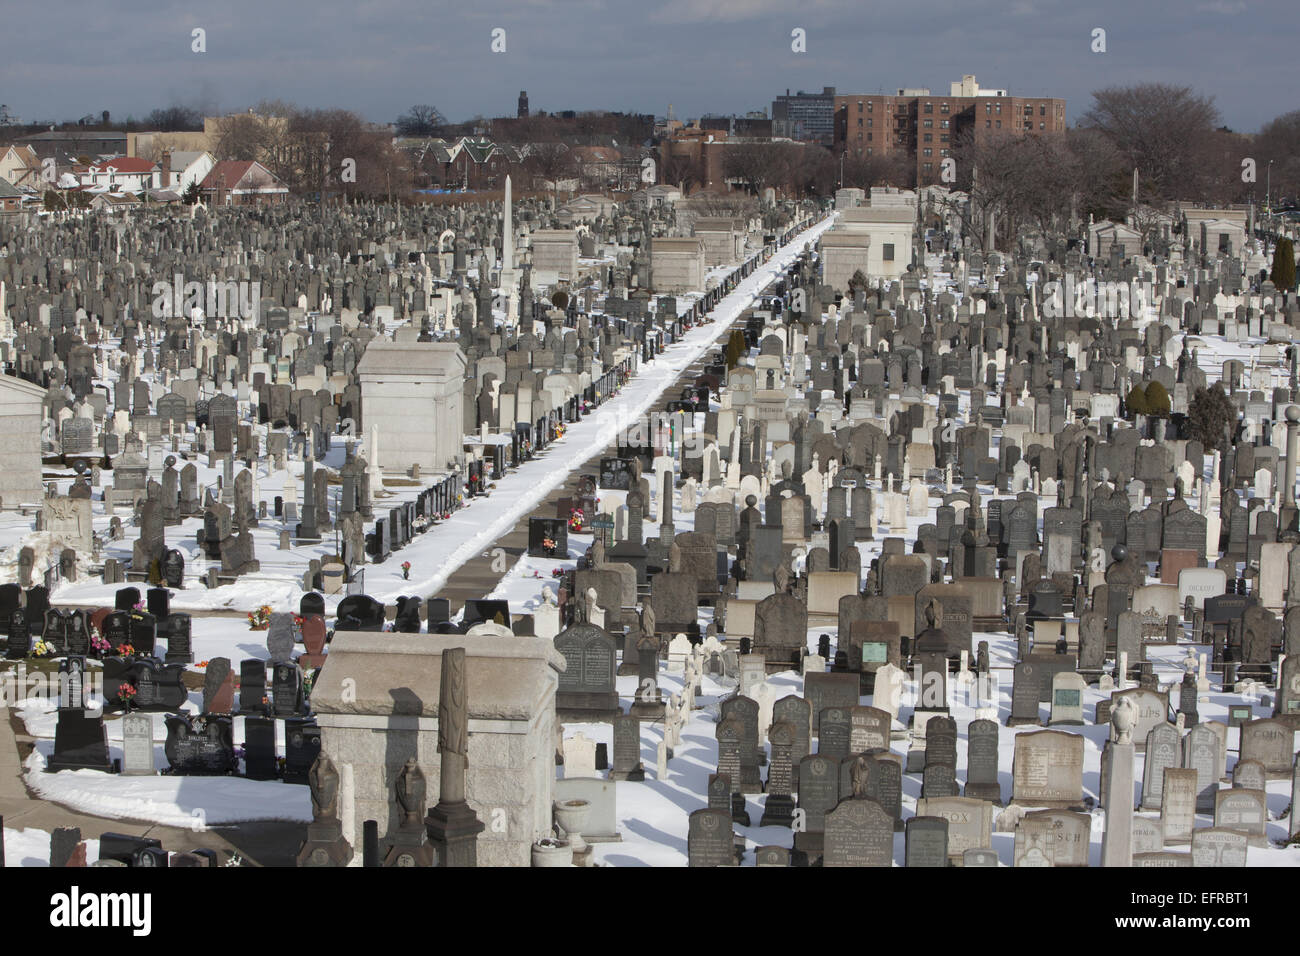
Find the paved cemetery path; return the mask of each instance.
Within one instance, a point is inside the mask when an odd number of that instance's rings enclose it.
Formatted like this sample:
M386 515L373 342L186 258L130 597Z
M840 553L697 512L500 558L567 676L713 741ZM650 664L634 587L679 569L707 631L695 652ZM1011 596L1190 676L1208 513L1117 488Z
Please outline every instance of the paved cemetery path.
M492 543L490 547L452 573L443 587L432 596L447 598L450 603L450 612L453 617L461 610L466 600L481 598L496 588L505 573L493 568L492 550L502 548L507 554L507 569L526 553L528 545L528 523L530 517L555 515L556 502L565 497L577 498L579 480L585 475L598 471L600 458L615 456L617 449L617 439L599 452L580 462L572 464L564 483L545 497L507 533ZM681 388L694 383L709 361L711 349L684 370L672 385L665 387L651 407L649 414L666 411L668 403L678 398ZM746 309L730 324L721 327L714 343L724 347L733 328L742 328L754 310ZM565 447L551 443L538 457L565 454ZM475 500L476 507L491 506L491 496Z
M8 708L0 707L0 814L6 829L35 829L49 832L62 827L79 827L83 839L98 839L103 832L112 832L158 839L167 851L178 852L207 848L217 851L223 863L237 854L245 865L268 866L291 866L306 834L306 823L258 822L206 828L200 831L159 825L148 822L103 818L71 810L52 802L31 797L23 781L19 745L23 744L22 755L30 753L31 738L27 737L21 719ZM22 865L15 853L9 853L8 866Z

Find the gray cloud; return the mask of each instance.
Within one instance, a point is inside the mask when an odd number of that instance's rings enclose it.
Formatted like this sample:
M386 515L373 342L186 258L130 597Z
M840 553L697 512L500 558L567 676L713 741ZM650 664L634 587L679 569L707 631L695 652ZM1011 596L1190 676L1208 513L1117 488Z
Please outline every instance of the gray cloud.
M761 109L786 88L872 92L919 85L940 91L965 72L1017 94L1065 96L1071 122L1087 108L1090 91L1107 85L1154 81L1184 84L1215 97L1227 125L1247 132L1294 106L1290 73L1293 11L1288 3L1215 0L1177 7L1102 0L1085 5L1057 0L924 0L885 7L848 0L666 0L636 4L612 0L489 0L469 6L423 0L297 3L122 0L91 8L65 0L50 0L36 17L9 17L0 44L0 97L24 119L68 119L105 109L122 118L176 102L243 108L265 98L353 109L376 121L390 121L415 102L433 103L452 119L512 114L517 92L527 88L534 109L618 109L663 114L671 102L678 116ZM190 52L190 30L207 30L207 53ZM808 53L790 52L791 29L805 29ZM1107 30L1107 53L1089 50L1094 27ZM491 53L491 30L506 29L507 52Z

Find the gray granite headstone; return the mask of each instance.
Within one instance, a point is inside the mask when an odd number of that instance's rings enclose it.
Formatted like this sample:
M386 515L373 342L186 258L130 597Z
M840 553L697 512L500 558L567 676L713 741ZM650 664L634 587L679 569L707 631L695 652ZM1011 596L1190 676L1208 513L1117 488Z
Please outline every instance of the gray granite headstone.
M295 641L293 625L293 615L288 613L272 613L266 641L271 662L289 662L292 658L292 653Z

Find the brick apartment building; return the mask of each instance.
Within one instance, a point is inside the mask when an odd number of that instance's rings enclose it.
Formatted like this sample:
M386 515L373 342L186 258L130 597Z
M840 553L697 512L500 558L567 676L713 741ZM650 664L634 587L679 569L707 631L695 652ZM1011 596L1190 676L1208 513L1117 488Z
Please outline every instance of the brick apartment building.
M1010 132L1019 135L1030 133L1062 133L1066 131L1065 102L1062 98L1009 96L1005 90L981 89L973 76L969 75L951 85L949 96L934 96L929 89L899 89L895 95L865 94L835 96L834 148L860 151L870 156L907 154L915 170L917 186L938 184L942 159L952 154L953 145L965 130L972 130L977 141Z

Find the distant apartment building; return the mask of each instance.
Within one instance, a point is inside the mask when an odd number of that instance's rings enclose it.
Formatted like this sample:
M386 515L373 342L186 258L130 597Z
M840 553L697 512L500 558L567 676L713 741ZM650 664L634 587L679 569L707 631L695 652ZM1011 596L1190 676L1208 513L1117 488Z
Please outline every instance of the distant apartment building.
M751 138L764 139L774 137L774 121L762 114L749 114L745 116L725 116L707 115L698 120L698 127L703 130L723 133L732 138Z
M830 146L834 142L837 100L835 87L824 87L822 93L807 93L800 91L792 95L788 88L785 94L774 99L771 110L773 127L773 135Z
M834 147L873 156L907 154L914 168L917 186L938 184L942 161L951 154L958 137L966 130L972 131L977 142L1007 133L1022 135L1029 133L1063 133L1066 129L1064 98L1010 96L1005 89L982 89L971 74L951 84L948 96L938 96L923 88L899 88L895 95L865 94L835 96Z

